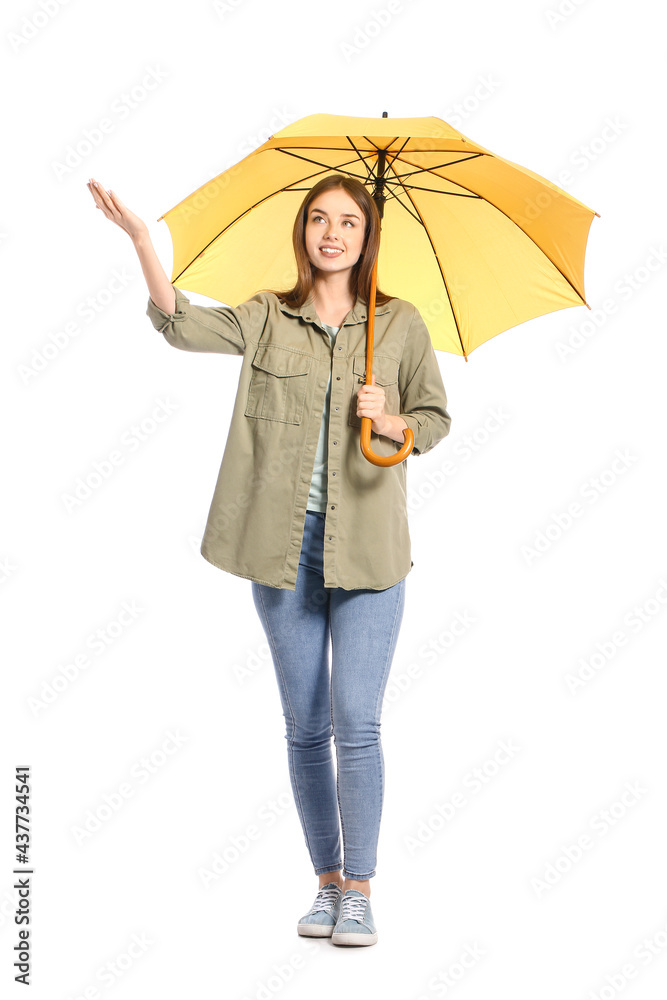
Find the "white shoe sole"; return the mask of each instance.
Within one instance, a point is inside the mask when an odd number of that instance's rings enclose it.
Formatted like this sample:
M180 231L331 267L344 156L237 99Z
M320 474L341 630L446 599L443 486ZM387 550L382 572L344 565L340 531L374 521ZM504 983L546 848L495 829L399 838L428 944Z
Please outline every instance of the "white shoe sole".
M334 932L332 935L332 943L344 945L371 945L376 943L378 938L377 932L371 933L339 932Z
M297 926L298 935L313 937L328 937L332 936L333 930L333 925L329 925L313 923L299 923Z

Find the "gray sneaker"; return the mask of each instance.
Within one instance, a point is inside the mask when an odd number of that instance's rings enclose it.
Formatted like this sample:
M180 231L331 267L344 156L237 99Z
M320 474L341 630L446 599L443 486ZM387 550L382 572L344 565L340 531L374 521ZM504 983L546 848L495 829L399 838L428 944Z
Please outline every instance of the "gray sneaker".
M338 919L343 892L336 882L331 882L321 887L310 910L300 920L297 926L298 934L305 936L320 937L330 937Z
M360 891L353 889L349 889L343 894L340 909L340 915L332 933L332 943L344 945L371 945L377 942L378 936L371 912L370 899Z

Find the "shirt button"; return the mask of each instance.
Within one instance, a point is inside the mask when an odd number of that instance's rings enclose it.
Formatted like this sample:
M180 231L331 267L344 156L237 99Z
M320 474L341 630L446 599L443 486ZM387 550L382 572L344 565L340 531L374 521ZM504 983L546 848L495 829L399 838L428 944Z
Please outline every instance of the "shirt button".
M326 387L326 383L324 382L320 382L320 386L322 387Z
M330 509L335 510L335 505L331 505Z
M334 440L333 443L335 445L339 444L338 443L338 442Z
M332 471L332 475L335 476L336 474L335 470L333 473Z
M341 376L337 376L337 378L336 376L337 380L341 380Z
M332 540L332 536L328 536L328 539L331 540Z
M343 349L342 348L341 346L337 346L339 347L337 348L339 351Z
M339 408L337 405L335 408L336 412L337 410L338 412Z

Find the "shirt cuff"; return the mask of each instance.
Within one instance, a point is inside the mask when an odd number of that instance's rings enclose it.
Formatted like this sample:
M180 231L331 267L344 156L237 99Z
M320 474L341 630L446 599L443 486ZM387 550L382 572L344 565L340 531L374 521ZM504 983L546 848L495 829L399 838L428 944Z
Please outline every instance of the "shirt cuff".
M182 307L183 304L189 302L189 299L177 288L173 285L175 294L175 313L168 314L158 307L150 297L149 298L146 312L152 323L159 332L163 332L166 326L174 322L182 322L185 318L186 314Z
M443 420L442 433L434 435L434 425L432 419L423 414L400 412L400 416L412 430L414 435L414 445L410 454L424 454L433 448L449 431L449 420ZM440 427L439 421L436 426Z

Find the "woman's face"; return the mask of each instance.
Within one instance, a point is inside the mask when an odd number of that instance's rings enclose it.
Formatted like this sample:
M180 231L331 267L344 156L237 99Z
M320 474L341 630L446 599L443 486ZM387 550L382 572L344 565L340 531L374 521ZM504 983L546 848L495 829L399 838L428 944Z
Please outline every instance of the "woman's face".
M336 272L350 270L356 263L363 248L366 220L364 214L353 198L343 188L336 188L323 192L315 197L309 206L305 229L305 243L308 256L311 262L323 272ZM325 248L331 248L336 252L328 252Z

